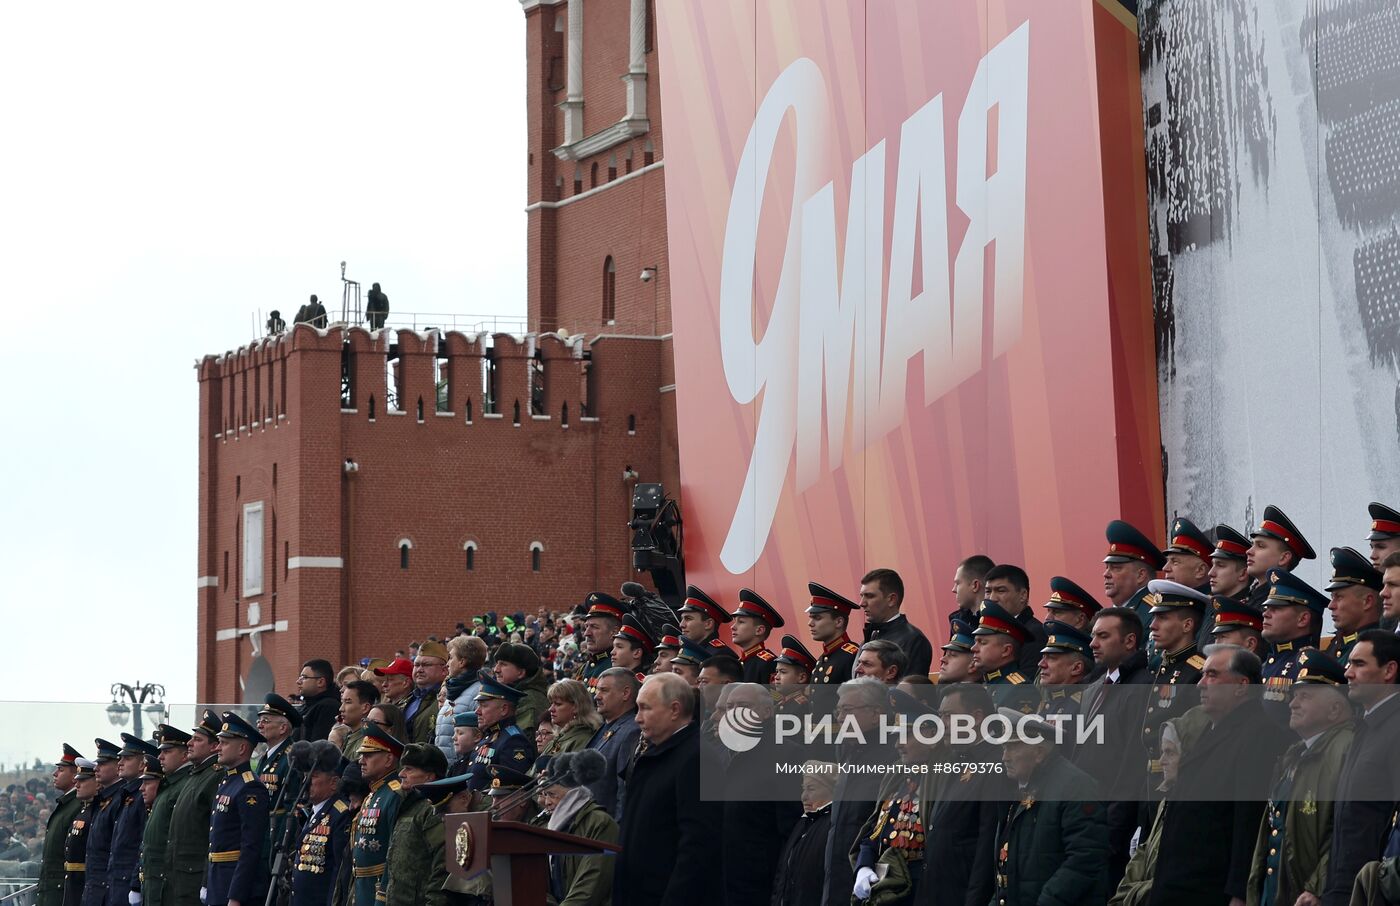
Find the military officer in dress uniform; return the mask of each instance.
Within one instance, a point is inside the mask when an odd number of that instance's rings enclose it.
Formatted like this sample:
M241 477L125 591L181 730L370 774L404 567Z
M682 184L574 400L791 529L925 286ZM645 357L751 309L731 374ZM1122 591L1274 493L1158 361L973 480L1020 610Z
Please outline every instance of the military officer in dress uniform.
M1040 652L1039 671L1036 682L1043 692L1040 715L1062 714L1071 717L1081 713L1084 685L1093 669L1092 639L1088 633L1068 624L1050 620L1045 625L1047 640Z
M612 666L611 655L613 639L620 628L622 619L628 612L627 606L615 598L602 592L591 592L585 601L585 611L583 627L584 642L581 660L572 678L585 683L590 694L595 692L598 677Z
M109 860L107 906L125 906L135 882L138 890L137 871L147 812L142 797L140 776L145 767L146 759L158 757L157 747L144 740L123 732L121 736L123 744L118 764L119 773L123 780L122 790L117 794L121 797L121 811L114 823Z
M784 635L781 640L781 648L775 659L772 683L777 689L778 700L775 705L775 712L800 715L807 713L810 700L808 689L816 660L794 635Z
M405 745L372 723L368 728L358 757L361 773L370 790L357 813L350 830L353 889L347 901L348 906L375 906L376 900L382 898L388 880L384 877L389 842L402 802L402 789L398 774L398 762Z
M348 799L339 794L340 766L337 760L314 762L310 775L308 787L309 810L295 815L300 824L291 854L292 903L296 906L330 906L339 872L340 862L347 850L351 822L354 814Z
M1298 655L1302 648L1317 645L1323 613L1329 599L1286 569L1275 567L1267 574L1267 596L1264 601L1263 638L1272 647L1262 666L1264 706L1271 715L1281 722L1286 722L1288 715L1288 692L1296 677Z
M63 841L63 871L61 902L63 906L80 906L83 900L86 874L86 855L88 835L94 814L94 805L99 788L96 772L97 762L80 757L75 760L76 771L74 794L80 807L70 824Z
M41 857L40 871L35 890L35 906L60 906L63 896L65 869L64 849L70 825L84 806L76 795L77 759L81 757L75 748L65 742L62 756L55 764L53 774L54 787L59 794L47 819Z
M1051 576L1049 583L1052 592L1049 599L1044 605L1047 611L1047 618L1088 633L1095 614L1102 610L1102 604L1077 584L1064 576Z
M679 628L670 624L665 624L662 628L655 650L655 658L652 673L659 673L670 672L671 659L680 651L682 646Z
M718 654L728 654L734 657L734 652L726 646L722 649L717 649L681 636L681 651L671 659L671 671L685 679L692 686L698 686L700 670L709 658Z
M707 646L716 650L729 648L719 639L718 628L720 624L730 622L732 618L730 614L702 590L695 586L687 585L685 601L677 611L680 621L680 628L682 637L703 646Z
M1250 546L1250 540L1228 525L1220 524L1214 528L1215 541L1208 578L1212 594L1227 596L1242 601L1248 600L1250 580L1247 570L1247 557Z
M1018 663L1020 647L1032 641L1030 633L1015 617L994 601L985 600L980 609L978 627L973 631L974 641L973 666L980 671L983 683L989 686L997 706L1011 708L1025 714L1033 714L1039 706L1040 697L1032 679L1019 669Z
M1180 691L1178 687L1195 686L1200 679L1206 662L1196 646L1197 626L1202 620L1209 602L1208 597L1196 589L1167 580L1152 580L1146 600L1151 618L1151 633L1162 659L1152 678L1153 688L1148 700L1142 731L1143 744L1148 753L1149 789L1155 790L1161 785L1160 744L1160 727L1169 719L1180 716L1197 703L1196 697Z
M1208 598L1210 592L1209 572L1214 551L1214 545L1205 534L1188 518L1180 517L1173 521L1169 535L1171 541L1163 551L1166 561L1162 571L1165 579L1196 589ZM1210 643L1210 619L1202 619L1198 625L1196 642L1199 649Z
M1267 646L1262 637L1263 613L1242 599L1217 594L1211 596L1211 603L1214 613L1211 630L1213 643L1238 645L1249 650L1262 660L1268 655Z
M850 614L858 606L852 601L818 583L808 583L810 603L806 611L809 617L808 628L814 640L822 644L823 648L813 668L812 683L821 685L840 684L852 678L855 661L860 647L849 638L848 629Z
M536 757L534 741L520 730L515 723L515 708L523 694L521 690L499 682L483 674L477 702L478 725L483 734L467 772L472 790L485 790L489 779L489 767L494 764L506 765L514 769L523 771L533 764Z
M215 748L222 721L211 709L205 709L187 744L187 755L190 765L188 778L179 789L171 810L165 860L166 880L161 897L168 906L181 906L198 903L207 866L208 832L216 790L225 773L218 763Z
M154 801L149 810L142 837L138 884L143 906L161 906L165 902L164 889L168 872L167 852L171 819L175 803L180 791L191 776L192 766L188 759L188 744L191 735L166 724L160 724L156 733L159 753L158 758L163 775Z
M1105 529L1108 551L1103 560L1105 566L1103 576L1106 595L1112 605L1133 609L1146 625L1150 622L1148 613L1149 607L1142 601L1148 593L1147 585L1165 565L1165 557L1152 541L1132 525L1122 520L1112 520Z
M1373 566L1379 569L1386 556L1400 550L1400 512L1381 503L1373 502L1368 507L1371 523L1371 530L1368 536L1370 547L1370 560Z
M1325 880L1325 863L1332 837L1335 786L1354 736L1343 665L1310 647L1299 654L1297 676L1290 692L1290 727L1299 738L1284 754L1276 767L1270 795L1258 833L1247 888L1248 902L1266 906L1293 906L1304 893L1320 898Z
M1249 603L1262 608L1270 592L1269 572L1277 567L1291 573L1302 559L1316 559L1315 551L1283 511L1273 505L1265 506L1264 517L1258 529L1251 534L1251 546L1247 554L1247 571L1252 581L1249 596Z
M204 903L208 906L242 905L260 902L266 897L269 880L265 848L271 809L268 792L251 769L251 756L256 746L267 742L253 726L233 712L225 712L219 734L218 761L225 773L216 792L209 832L208 867L206 873Z
M635 616L629 613L623 617L620 628L613 638L611 660L612 665L630 670L641 683L649 672L656 644L650 633ZM592 690L596 692L597 681L595 678Z
M943 653L940 659L938 678L938 686L949 685L964 682L981 682L981 676L973 661L975 642L974 632L975 626L964 621L962 617L963 612L960 610L950 618L950 639L942 648Z
M105 906L106 902L112 839L123 800L124 781L119 775L120 747L104 739L95 739L97 751L95 760L99 790L94 800L86 845L86 867L83 906Z
M1373 566L1368 559L1352 548L1340 546L1329 551L1332 570L1331 580L1325 589L1331 594L1330 609L1336 633L1323 644L1322 651L1344 665L1359 633L1380 627L1382 573Z
M256 728L267 742L267 748L258 765L258 778L267 791L271 808L268 839L263 849L270 869L277 850L283 843L289 813L300 790L301 778L293 767L290 756L290 748L294 731L301 726L302 718L300 711L283 697L275 693L268 693L257 715Z
M784 620L771 605L752 589L744 588L739 591L739 605L730 615L732 619L731 640L740 651L740 662L743 668L744 681L764 685L770 684L774 668L775 654L765 646L771 631L784 626Z

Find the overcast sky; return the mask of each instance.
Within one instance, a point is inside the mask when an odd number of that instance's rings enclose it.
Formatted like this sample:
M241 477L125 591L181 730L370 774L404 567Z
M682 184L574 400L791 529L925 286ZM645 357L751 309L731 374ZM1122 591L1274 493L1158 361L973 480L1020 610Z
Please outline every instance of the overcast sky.
M340 305L339 262L345 258L352 278L382 283L395 311L524 315L525 163L524 18L517 0L451 0L397 4L300 1L293 3L214 6L187 2L0 4L0 281L10 325L0 364L5 428L0 460L5 484L0 517L0 660L10 681L0 698L106 702L111 682L162 681L172 702L191 702L195 692L197 358L245 344L254 333L254 313L278 307L288 319L311 291Z

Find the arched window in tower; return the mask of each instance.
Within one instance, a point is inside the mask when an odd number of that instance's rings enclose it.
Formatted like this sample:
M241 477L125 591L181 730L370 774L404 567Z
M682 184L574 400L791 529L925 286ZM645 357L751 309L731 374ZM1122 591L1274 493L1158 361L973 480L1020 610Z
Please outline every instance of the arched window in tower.
M530 544L531 564L532 571L537 572L541 571L543 546L539 541L535 541Z
M467 571L474 571L475 565L476 554L478 547L477 543L473 540L469 540L464 544L465 560L465 567Z
M573 183L573 194L575 195L580 194L583 190L583 173L581 165L580 166L576 166Z
M644 143L643 150L643 162L644 166L649 166L653 164L655 160L654 146L652 141L649 139Z
M617 178L617 158L615 154L609 156L607 176L609 183Z
M399 555L399 569L404 570L409 569L410 551L412 547L412 542L406 538L401 538L397 544Z
M598 183L599 169L598 163L596 161L591 165L590 188L597 187Z
M615 299L616 279L615 266L613 257L609 256L605 259L602 288L602 319L604 323L611 324L615 322Z

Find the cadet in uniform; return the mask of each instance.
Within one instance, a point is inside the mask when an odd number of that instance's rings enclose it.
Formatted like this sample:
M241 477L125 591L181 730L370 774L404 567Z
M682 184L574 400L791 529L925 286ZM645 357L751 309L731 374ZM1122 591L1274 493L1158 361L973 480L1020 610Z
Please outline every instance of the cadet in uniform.
M784 621L774 608L756 592L744 587L739 593L740 604L730 615L732 619L731 640L740 650L740 662L743 668L744 681L769 686L773 674L776 655L766 647L766 641L773 630L784 626Z
M1328 602L1327 598L1285 568L1273 568L1268 572L1264 608L1263 635L1272 648L1262 667L1264 706L1271 715L1282 722L1286 722L1288 715L1288 692L1296 677L1297 657L1302 648L1317 644L1323 612Z
M301 823L291 851L291 871L292 901L295 906L330 906L339 874L340 864L346 853L351 823L354 813L349 800L338 791L340 777L338 760L314 762L310 775L308 795L311 809L304 815L298 813L297 818Z
M266 856L263 851L267 838L270 810L269 793L252 771L250 760L254 748L266 741L256 729L235 713L226 711L219 735L218 762L225 772L217 790L209 828L208 865L206 872L204 903L208 906L223 906L230 903L253 904L266 898L269 880Z
M1242 601L1248 601L1250 581L1247 569L1247 560L1250 543L1247 538L1228 525L1218 524L1214 530L1216 540L1211 559L1211 567L1208 574L1212 594L1227 596Z
M124 733L120 735L124 745L119 760L119 770L124 783L118 794L121 798L121 811L114 824L109 861L107 906L124 906L129 900L129 893L140 888L137 872L148 809L143 801L141 775L146 766L146 758L158 758L158 749L146 740Z
M1344 665L1360 632L1380 627L1381 605L1379 595L1382 584L1382 573L1371 565L1370 561L1351 547L1331 548L1332 577L1325 590L1331 593L1330 607L1336 632L1321 647L1325 653Z
M94 806L98 791L98 783L96 777L96 762L80 757L74 760L77 769L74 791L76 800L80 806L68 829L63 842L63 874L61 900L62 906L81 906L84 897L87 841L92 819L95 813Z
M681 650L682 645L678 627L666 623L661 630L661 636L658 640L655 651L655 659L652 672L656 673L669 672L671 659Z
M728 649L726 645L718 637L718 626L722 623L728 623L732 618L730 614L702 590L695 586L689 584L686 589L686 597L678 612L682 637L701 645L716 649Z
M977 628L973 631L974 641L973 665L981 672L981 682L988 686L998 707L1012 708L1024 714L1033 714L1039 706L1040 697L1031 677L1022 672L1018 665L1020 647L1031 641L1031 634L1015 617L994 601L986 600L982 604Z
M1267 646L1262 637L1263 613L1242 599L1217 594L1210 597L1214 615L1211 632L1213 643L1240 645L1263 659L1267 656Z
M1206 661L1196 646L1197 626L1202 620L1209 602L1207 596L1196 589L1166 580L1154 580L1149 583L1149 592L1145 600L1152 618L1151 630L1163 659L1152 677L1153 689L1148 701L1142 729L1142 742L1148 753L1149 789L1155 790L1161 785L1162 775L1160 760L1160 728L1167 720L1180 716L1197 703L1194 695L1179 693L1178 688L1198 684Z
M276 693L268 693L257 715L256 727L267 743L267 748L258 765L258 778L267 791L271 808L268 835L264 850L270 872L276 853L283 843L289 814L299 792L302 778L294 769L290 757L290 748L294 732L302 723L302 716L296 707Z
M601 592L591 592L585 601L584 631L587 650L581 652L581 660L572 678L584 682L591 696L595 691L598 677L612 666L611 655L611 643L628 611L627 606L611 596Z
M848 636L849 615L857 606L854 602L817 583L807 583L811 600L806 612L809 616L809 631L815 641L820 642L823 648L812 670L812 683L821 685L840 684L852 678L854 664L860 648Z
M1367 507L1371 518L1371 530L1367 537L1370 544L1370 560L1373 566L1379 569L1380 565L1388 554L1400 551L1400 512L1381 503L1373 502Z
M58 906L62 903L65 872L64 850L70 826L85 804L78 799L76 791L77 761L81 756L71 745L64 743L62 757L55 764L53 773L54 787L59 793L47 820L42 850L40 871L35 890L35 906Z
M776 712L799 715L807 714L809 701L808 688L816 660L805 648L797 638L791 635L783 635L780 652L775 658L772 682L777 688Z
M205 709L188 742L189 777L180 787L172 805L165 859L166 879L161 898L170 906L183 906L198 903L207 865L209 824L216 790L225 773L216 761L215 744L223 723L211 709Z
M107 740L99 738L94 741L97 748L96 771L100 788L94 800L86 844L86 867L83 906L105 906L106 902L112 839L123 800L124 781L118 776L118 761L122 749Z
M168 869L168 851L170 827L174 806L180 791L191 776L193 767L187 757L190 734L163 723L157 729L156 735L163 778L155 800L148 813L142 838L140 868L138 875L142 906L162 906Z
M1102 605L1086 591L1068 578L1061 576L1052 576L1049 582L1051 590L1050 598L1044 605L1047 611L1047 618L1088 633L1095 615L1102 609Z
M534 742L516 726L514 714L516 706L523 694L521 690L497 681L483 673L477 703L478 724L483 734L467 772L472 790L485 789L489 779L488 766L495 764L504 765L523 771L533 764L536 757Z
M623 617L620 628L613 638L611 664L631 671L640 683L649 672L656 643L648 631L636 617L629 613ZM596 693L597 681L595 677L592 691Z
M402 802L402 792L398 772L398 762L405 745L375 725L369 724L358 758L362 775L370 790L356 815L350 830L353 889L347 901L348 906L374 906L383 894L385 881L384 877L388 846Z
M1044 694L1039 712L1042 716L1052 714L1073 717L1082 711L1083 687L1092 671L1094 662L1089 634L1069 624L1051 620L1044 625L1048 637L1040 653L1039 673L1036 682L1043 690Z
M1265 506L1264 517L1259 528L1251 534L1251 547L1247 556L1247 571L1253 582L1249 594L1249 602L1262 609L1271 589L1270 571L1278 568L1291 573L1302 559L1316 559L1315 551L1283 511L1273 505Z

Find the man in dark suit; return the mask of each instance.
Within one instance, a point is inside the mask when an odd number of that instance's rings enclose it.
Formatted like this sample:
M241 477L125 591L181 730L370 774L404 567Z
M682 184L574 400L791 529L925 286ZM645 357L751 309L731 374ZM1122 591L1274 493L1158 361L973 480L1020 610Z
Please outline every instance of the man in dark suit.
M901 611L904 600L904 585L898 573L891 569L880 568L870 571L861 580L859 605L865 614L864 641L882 638L892 641L904 651L908 660L906 675L928 676L932 660L932 645L922 631L913 625Z
M1400 636L1375 628L1361 633L1351 651L1346 668L1349 697L1362 711L1353 742L1338 779L1334 809L1334 827L1327 878L1322 899L1323 906L1345 906L1350 903L1353 881L1363 865L1382 856L1396 800L1400 798L1395 753L1400 750L1400 658Z
M1212 723L1197 743L1183 751L1178 780L1169 795L1162 821L1157 867L1148 902L1150 906L1200 906L1245 900L1255 841L1268 794L1269 772L1259 767L1272 764L1293 740L1292 734L1265 715L1260 699L1261 663L1256 655L1239 646L1209 646L1199 685L1201 708Z

